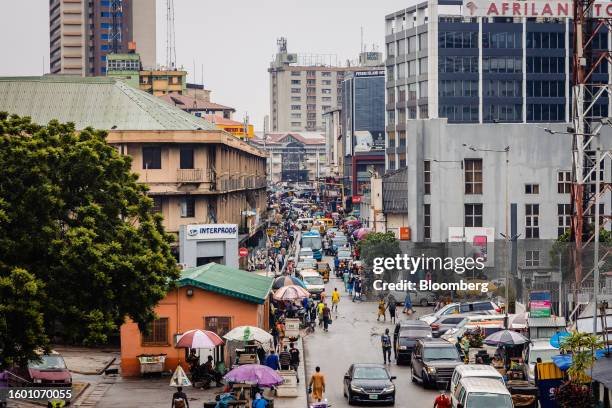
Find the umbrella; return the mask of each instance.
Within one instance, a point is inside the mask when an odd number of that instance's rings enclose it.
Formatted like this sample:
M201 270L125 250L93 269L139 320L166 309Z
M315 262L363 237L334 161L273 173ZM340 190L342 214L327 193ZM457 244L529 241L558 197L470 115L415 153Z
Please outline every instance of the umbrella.
M508 330L503 330L492 334L485 338L484 343L490 346L507 346L520 345L530 342L527 338L520 334L516 332Z
M223 336L226 340L233 341L256 341L260 343L269 343L273 339L272 335L260 328L253 326L240 326L233 329L227 333Z
M346 221L344 222L344 226L352 226L361 225L361 222L362 221L354 219L356 220L352 220Z
M197 329L193 329L186 332L180 336L175 347L180 348L213 348L224 343L223 339L221 338L215 333L211 331Z
M287 285L289 286L284 286L277 290L274 294L274 299L279 300L286 300L290 301L297 300L310 297L310 293L304 288L300 286L294 285Z
M233 369L226 374L224 378L227 382L234 383L242 383L250 385L257 385L261 387L271 387L282 384L284 381L282 377L274 370L264 365L252 364L245 364Z
M278 289L284 286L293 285L295 285L300 286L304 288L306 287L303 281L296 277L290 276L282 276L276 279L275 278L273 285L273 289Z
M370 229L368 228L359 228L353 232L353 236L359 240L363 238L366 234L370 232Z

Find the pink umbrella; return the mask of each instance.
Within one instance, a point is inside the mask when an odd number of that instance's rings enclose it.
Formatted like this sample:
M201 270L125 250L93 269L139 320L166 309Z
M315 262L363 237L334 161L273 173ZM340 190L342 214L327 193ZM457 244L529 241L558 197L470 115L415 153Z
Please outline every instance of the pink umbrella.
M292 301L310 297L310 293L307 290L300 286L296 285L288 285L280 288L274 293L274 299L279 300L287 300Z
M215 333L211 331L196 329L185 332L180 338L179 338L175 347L180 348L213 348L224 343L223 339L221 338Z
M233 369L227 373L224 377L225 380L232 383L243 383L251 385L257 385L261 387L272 387L278 385L283 384L284 380L276 371L266 366L255 364L245 364Z
M360 228L353 232L353 236L358 239L363 239L363 238L366 234L370 232L370 229L368 228Z
M350 221L345 221L344 224L346 226L354 226L361 225L361 221L359 220L348 220Z

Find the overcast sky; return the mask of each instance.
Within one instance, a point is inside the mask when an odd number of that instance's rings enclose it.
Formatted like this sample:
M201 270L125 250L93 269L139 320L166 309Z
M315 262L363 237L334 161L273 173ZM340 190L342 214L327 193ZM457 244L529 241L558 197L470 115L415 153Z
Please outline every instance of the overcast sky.
M193 74L195 64L197 82L201 82L201 68L203 64L204 85L213 91L212 101L237 108L236 119L241 121L246 111L258 131L263 125L263 119L269 110L269 82L267 69L276 49L276 39L284 35L288 40L288 51L300 54L335 54L339 60L356 59L360 48L360 27L364 28L364 41L370 48L374 42L382 52L384 44L384 15L413 4L415 0L301 0L238 0L222 1L200 0L175 0L175 27L177 64ZM49 50L48 15L48 0L3 1L0 17L0 56L0 75L40 75L44 72L48 72ZM158 63L165 63L165 0L157 0Z

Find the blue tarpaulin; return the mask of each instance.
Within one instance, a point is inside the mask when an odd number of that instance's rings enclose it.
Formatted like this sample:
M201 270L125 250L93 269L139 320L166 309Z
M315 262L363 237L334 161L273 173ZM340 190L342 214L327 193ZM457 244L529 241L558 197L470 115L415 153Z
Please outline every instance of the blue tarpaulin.
M553 363L560 369L565 372L571 365L572 361L572 354L565 354L561 355L553 356L552 359ZM595 355L596 359L599 359L605 356L606 350L596 350Z

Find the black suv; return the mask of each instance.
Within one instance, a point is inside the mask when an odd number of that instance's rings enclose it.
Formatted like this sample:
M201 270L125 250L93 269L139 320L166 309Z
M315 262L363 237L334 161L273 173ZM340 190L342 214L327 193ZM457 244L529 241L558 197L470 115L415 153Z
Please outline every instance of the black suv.
M442 339L424 338L417 341L412 353L412 357L411 361L412 365L411 370L413 382L421 382L425 388L432 387L437 387L437 382L446 382L448 387L453 373L456 366L463 364L456 347L448 341Z
M409 363L411 358L412 352L417 340L421 338L432 337L432 328L425 322L417 320L408 320L397 323L394 332L394 342L395 356L397 364Z

